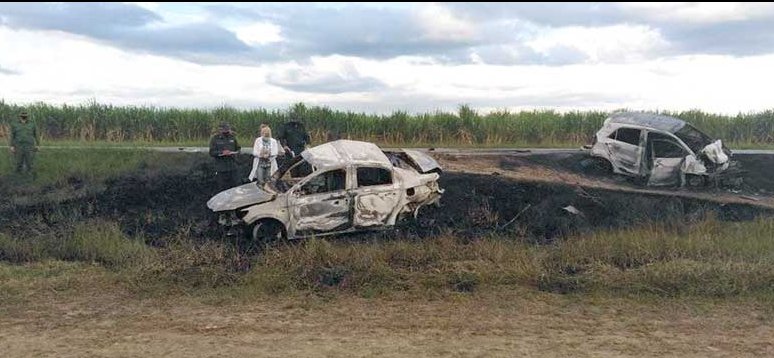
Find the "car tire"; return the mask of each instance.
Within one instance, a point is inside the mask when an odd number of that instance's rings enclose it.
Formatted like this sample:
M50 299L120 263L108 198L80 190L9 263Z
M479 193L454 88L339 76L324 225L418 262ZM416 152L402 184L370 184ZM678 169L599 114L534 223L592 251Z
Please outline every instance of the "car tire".
M581 161L581 166L586 173L593 174L602 174L606 175L613 172L612 164L607 160L603 158L597 157L591 157Z
M257 244L270 244L280 242L285 239L285 231L283 226L279 222L271 220L262 220L249 227L250 240Z
M702 187L707 185L708 184L706 179L704 176L696 175L692 175L688 174L690 175L686 175L686 183L688 187Z

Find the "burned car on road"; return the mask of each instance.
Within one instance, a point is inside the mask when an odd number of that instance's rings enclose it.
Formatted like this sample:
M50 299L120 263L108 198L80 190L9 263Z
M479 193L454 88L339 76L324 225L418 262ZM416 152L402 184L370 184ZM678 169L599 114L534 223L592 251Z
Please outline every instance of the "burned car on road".
M613 114L605 120L603 126L596 134L591 145L585 146L594 161L594 165L603 167L615 173L635 178L647 185L658 186L683 185L700 186L727 180L738 181L737 170L729 170L732 152L723 145L721 140L714 140L685 121L669 116L647 113L623 112Z
M229 228L238 228L248 237L261 242L379 229L394 226L400 219L415 217L423 206L438 203L443 191L437 183L442 169L433 158L421 152L410 150L386 152L371 143L347 140L337 140L308 149L275 173L271 180L262 186L256 183L246 184L220 192L208 201L207 207L217 214L219 223Z

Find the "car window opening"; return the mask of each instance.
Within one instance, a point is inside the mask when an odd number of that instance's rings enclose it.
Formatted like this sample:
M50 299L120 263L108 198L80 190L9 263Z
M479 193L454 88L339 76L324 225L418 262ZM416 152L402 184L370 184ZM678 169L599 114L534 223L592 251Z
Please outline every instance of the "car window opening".
M357 181L358 187L362 187L383 185L387 185L392 184L392 175L391 171L383 168L373 167L361 167L357 169Z

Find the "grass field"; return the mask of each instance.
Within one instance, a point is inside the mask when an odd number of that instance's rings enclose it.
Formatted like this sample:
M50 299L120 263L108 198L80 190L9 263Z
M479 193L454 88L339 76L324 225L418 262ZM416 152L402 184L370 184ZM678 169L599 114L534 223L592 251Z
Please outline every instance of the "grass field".
M13 157L8 150L0 149L0 175L10 175L5 179L37 185L44 185L64 181L72 177L91 182L96 182L121 173L139 168L157 169L175 160L164 153L143 150L123 149L122 150L96 147L92 149L68 149L64 151L49 149L41 150L35 154L34 165L36 173L35 177L16 177L9 174L15 169Z
M291 116L304 118L314 143L320 143L336 137L370 141L386 146L493 147L575 147L588 143L609 112L596 111L559 113L551 110L514 112L502 111L480 114L466 105L460 106L457 112L441 112L414 114L403 112L381 115L333 110L329 108L309 106L299 103L286 110L251 109L241 110L226 107L210 109L186 109L143 107L118 107L94 103L77 106L56 106L40 103L25 107L41 130L43 140L47 143L134 143L170 145L205 145L220 121L228 121L233 125L243 145L249 145L257 134L261 123L269 123L274 129ZM689 121L713 137L722 139L733 148L769 148L774 146L774 110L726 116L695 110L668 114ZM8 137L7 123L17 117L22 107L0 101L0 139Z
M646 296L663 297L755 297L767 302L774 302L774 243L770 235L774 227L774 220L762 219L745 223L719 223L712 220L683 229L678 232L656 227L597 233L581 237L567 238L553 245L529 244L517 237L490 236L472 240L443 236L416 241L412 240L355 242L319 240L315 239L272 249L257 257L243 257L228 243L217 241L201 243L191 242L183 236L174 239L167 248L146 247L141 238L126 237L114 222L88 221L81 224L71 233L59 236L23 237L0 236L0 260L19 264L60 260L91 263L109 269L115 279L136 293L160 294L183 291L193 294L218 292L226 296L244 297L295 294L307 292L329 293L344 292L366 297L383 296L399 292L417 296L511 288L544 292L604 295L614 297Z

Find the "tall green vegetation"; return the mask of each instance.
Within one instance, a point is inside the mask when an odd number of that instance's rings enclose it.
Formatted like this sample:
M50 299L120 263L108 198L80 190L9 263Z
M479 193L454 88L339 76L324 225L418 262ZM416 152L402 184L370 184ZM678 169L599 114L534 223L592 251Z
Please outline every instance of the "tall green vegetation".
M44 140L132 142L205 143L220 121L228 121L234 126L242 140L246 143L259 132L260 123L267 123L275 128L293 114L304 118L314 142L319 143L335 137L370 141L388 145L507 146L575 146L587 143L609 113L602 111L574 111L563 113L551 110L511 112L503 109L482 115L466 105L461 105L456 113L438 111L433 113L414 114L398 111L383 115L334 110L327 107L309 106L299 103L285 110L250 109L242 110L226 107L207 109L186 109L147 107L119 107L94 103L76 106L63 105L59 106L40 103L24 107L38 123ZM734 146L752 147L774 145L774 110L730 116L719 115L693 110L682 112L661 112L689 121L712 136L720 138ZM22 107L0 101L0 138L7 138L7 123L17 116Z

